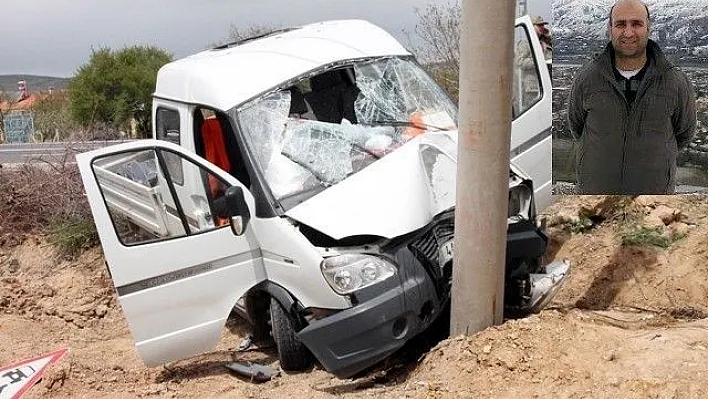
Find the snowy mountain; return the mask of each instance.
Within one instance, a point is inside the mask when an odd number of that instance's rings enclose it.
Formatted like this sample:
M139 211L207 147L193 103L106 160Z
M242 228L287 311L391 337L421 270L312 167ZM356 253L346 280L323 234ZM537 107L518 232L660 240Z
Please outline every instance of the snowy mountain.
M651 38L657 41L664 49L666 53L676 60L694 63L708 62L708 0L646 0L652 19ZM562 59L582 55L588 56L593 52L601 50L607 41L607 26L609 9L615 0L553 0L553 29L556 53Z

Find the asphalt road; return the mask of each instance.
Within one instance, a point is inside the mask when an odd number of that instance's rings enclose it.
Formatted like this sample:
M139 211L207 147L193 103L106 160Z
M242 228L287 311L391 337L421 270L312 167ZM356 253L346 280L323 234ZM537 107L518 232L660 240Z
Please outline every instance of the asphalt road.
M39 162L62 163L67 162L71 163L75 162L74 156L79 153L123 142L124 141L88 141L86 142L53 142L41 143L19 144L0 144L0 164L18 164L32 162Z

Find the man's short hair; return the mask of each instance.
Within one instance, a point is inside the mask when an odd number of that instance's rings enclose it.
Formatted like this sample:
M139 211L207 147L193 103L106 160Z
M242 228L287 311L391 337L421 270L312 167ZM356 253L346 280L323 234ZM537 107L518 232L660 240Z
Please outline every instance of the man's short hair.
M611 27L612 25L612 13L614 9L617 4L617 2L615 2L612 6L609 13L609 17L608 22ZM651 18L649 10L647 5L643 2L642 1L642 5L644 5L647 15L647 21L650 22L651 22Z

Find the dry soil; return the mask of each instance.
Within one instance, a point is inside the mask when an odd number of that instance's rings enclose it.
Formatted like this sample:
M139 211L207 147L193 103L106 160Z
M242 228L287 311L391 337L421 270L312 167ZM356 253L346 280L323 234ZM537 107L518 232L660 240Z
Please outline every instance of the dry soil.
M360 378L340 381L317 366L305 373L282 374L260 385L231 375L223 366L228 361L256 361L278 368L277 358L272 349L236 351L246 331L244 322L235 319L224 328L222 340L216 352L156 368L147 368L140 362L105 268L101 248L92 248L73 261L57 259L53 248L42 236L0 240L0 311L0 366L66 347L69 355L49 369L42 380L28 392L27 397L46 398L224 397L229 398L333 397L454 398L460 397L661 398L708 398L708 197L643 197L608 205L605 197L562 197L544 213L550 244L546 259L567 258L573 262L572 274L549 308L536 315L503 323L474 335L447 338L417 360L396 356ZM653 225L675 240L668 248L620 245L622 232L638 224ZM585 219L578 217L578 209L584 209Z

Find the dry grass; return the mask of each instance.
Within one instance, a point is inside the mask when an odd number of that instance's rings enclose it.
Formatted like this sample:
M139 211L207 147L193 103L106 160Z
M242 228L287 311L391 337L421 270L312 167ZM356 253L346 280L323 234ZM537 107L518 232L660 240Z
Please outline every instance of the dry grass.
M79 253L80 249L98 242L89 207L84 194L79 172L70 153L50 162L35 162L0 168L0 245L10 242L20 243L25 236L32 234L49 235L50 240L58 245L62 254L74 256Z

